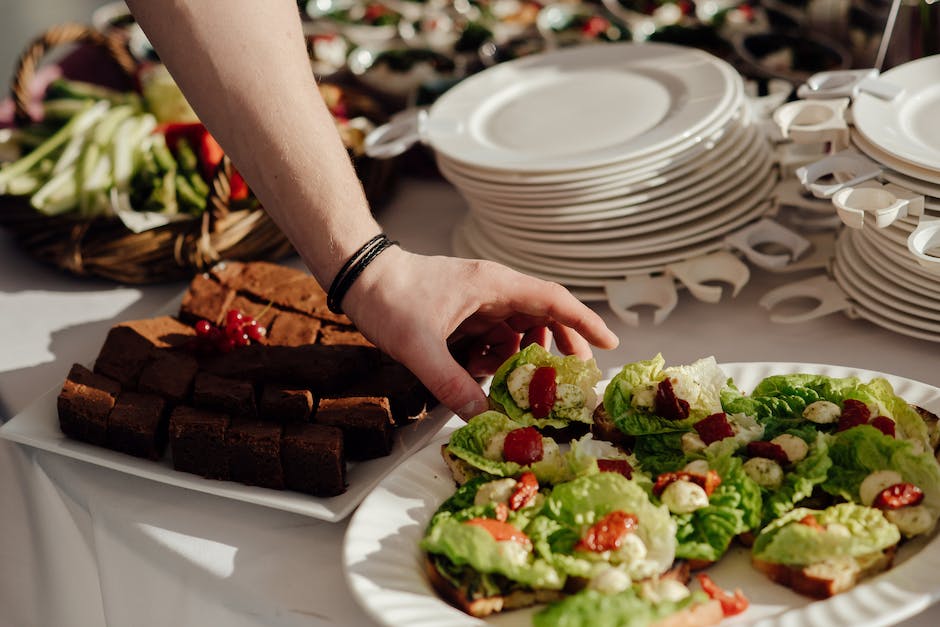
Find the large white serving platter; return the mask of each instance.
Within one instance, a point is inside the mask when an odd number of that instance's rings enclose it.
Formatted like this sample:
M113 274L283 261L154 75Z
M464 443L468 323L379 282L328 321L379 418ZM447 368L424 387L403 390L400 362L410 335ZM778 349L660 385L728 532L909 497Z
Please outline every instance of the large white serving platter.
M657 153L712 127L718 120L732 116L741 92L741 77L725 62L702 51L665 44L626 43L572 48L527 57L504 63L466 79L442 96L430 110L425 131L429 146L455 160L474 167L521 172L546 172L597 167Z
M374 620L389 627L478 627L485 626L522 627L531 625L532 610L520 610L483 620L471 617L448 605L434 593L423 572L419 543L431 514L454 490L454 483L440 455L440 444L447 440L442 437L395 469L364 501L351 520L344 541L344 569L353 595ZM766 579L751 568L748 551L737 547L708 572L724 588L741 587L749 599L750 608L740 616L725 620L721 625L753 625L763 627L873 627L897 623L924 610L940 597L935 575L940 571L940 542L935 536L902 545L893 569L831 599L814 602ZM750 390L763 378L772 374L807 372L839 377L856 376L866 380L880 375L888 379L901 397L935 412L940 412L940 389L913 380L876 372L832 365L762 362L722 364L722 368L742 390Z
M348 463L346 493L332 497L315 497L294 491L266 489L229 481L208 480L196 475L174 470L169 455L163 461L151 461L67 438L59 428L56 402L60 387L56 387L42 396L17 415L0 427L0 437L12 441L128 474L180 487L254 504L292 512L331 522L337 522L347 517L370 491L396 466L425 445L454 414L442 406L435 407L423 420L395 429L392 453L388 456L369 461Z

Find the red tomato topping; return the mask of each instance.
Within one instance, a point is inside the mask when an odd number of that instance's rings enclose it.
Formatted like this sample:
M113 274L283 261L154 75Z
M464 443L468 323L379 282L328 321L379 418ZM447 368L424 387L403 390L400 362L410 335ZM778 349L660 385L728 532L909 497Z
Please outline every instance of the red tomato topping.
M539 488L538 480L534 474L530 472L525 472L519 477L514 491L510 497L508 502L509 508L513 511L518 510L530 503L538 492Z
M681 420L688 417L690 407L688 402L682 399L677 398L670 379L666 378L658 384L654 404L654 408L657 415L670 420Z
M487 518L475 518L466 521L465 524L481 527L490 533L491 536L497 541L514 541L524 545L530 545L531 543L528 537L521 531L511 524L503 521Z
M916 505L922 502L924 498L924 494L922 490L916 486L910 483L898 483L883 490L875 499L872 506L878 509L887 510L894 510L909 506Z
M861 401L854 399L844 399L842 413L838 422L837 431L842 431L859 425L868 423L870 416L870 411L867 405Z
M888 436L895 438L896 434L895 422L891 418L881 415L872 419L869 424L883 433Z
M582 33L589 37L594 37L606 31L610 24L606 19L600 16L592 16L587 19L581 29Z
M533 427L529 426L510 431L505 438L503 449L503 457L505 461L514 462L524 466L540 461L543 457L542 435Z
M496 504L496 510L495 512L496 520L503 521L507 521L510 512L509 507L504 503L500 502Z
M534 417L539 418L544 418L548 416L556 399L556 392L557 388L556 379L557 373L554 367L544 366L536 369L534 372L528 388L531 411Z
M635 515L620 510L616 510L607 514L591 527L575 547L575 550L598 552L613 550L619 548L625 535L632 532L637 528L638 520Z
M733 430L724 412L718 412L707 417L695 423L693 427L706 445L734 435Z
M714 491L721 483L720 475L714 470L709 470L706 474L693 473L685 471L670 472L664 473L658 476L653 488L653 493L658 496L672 483L676 481L683 480L689 481L698 485L704 489L709 498Z
M811 514L808 514L802 518L798 521L799 523L813 528L819 530L823 530L824 528L818 521L815 516Z
M751 457L757 457L769 459L777 462L782 465L789 463L789 459L781 446L775 443L767 441L756 441L747 443L747 454Z
M627 460L623 459L598 459L597 461L598 467L601 472L616 472L624 476L625 478L630 479L632 476L633 469Z
M735 589L733 595L729 593L714 583L712 579L705 573L699 573L696 576L703 590L711 599L719 601L725 617L739 614L745 611L749 607L749 602L740 589Z

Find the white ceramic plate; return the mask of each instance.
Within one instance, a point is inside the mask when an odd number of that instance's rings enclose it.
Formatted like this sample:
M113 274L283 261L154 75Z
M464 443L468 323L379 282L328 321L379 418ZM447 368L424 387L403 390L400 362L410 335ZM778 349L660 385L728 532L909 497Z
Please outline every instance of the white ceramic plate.
M908 271L901 265L895 262L893 258L873 248L868 240L863 237L853 229L849 237L859 256L863 258L873 270L879 274L886 280L907 288L908 291L929 296L935 301L935 306L940 307L940 278L929 279L925 278L918 279L918 275Z
M532 610L519 610L485 620L473 618L455 609L437 596L424 576L419 542L432 513L454 490L454 483L440 455L441 438L396 468L363 502L350 521L344 541L344 570L354 596L375 621L388 627L481 627L487 625L510 627L530 627ZM709 570L716 582L726 588L741 587L751 602L747 612L721 624L772 627L872 627L896 623L922 611L939 597L935 574L940 570L940 541L935 537L905 544L900 550L893 569L831 599L815 602L777 585L752 569L746 549L733 549L720 563ZM912 380L876 372L831 365L783 363L734 363L721 366L740 388L750 390L761 379L772 374L807 372L839 377L856 376L866 379L884 375L902 398L940 413L940 389Z
M850 267L836 260L832 267L833 277L837 283L852 300L856 304L883 317L909 327L921 330L940 337L940 323L907 313L897 308L896 299L886 299L880 292L866 288Z
M577 47L527 57L500 64L464 80L442 96L430 109L425 130L429 146L455 160L481 168L522 172L545 172L601 166L656 153L712 125L723 116L732 114L743 87L740 77L729 64L701 51L666 44L628 43Z
M900 65L882 74L881 78L904 88L904 94L890 102L864 92L860 93L854 100L852 114L856 130L873 144L889 154L918 166L940 171L940 126L937 122L940 111L940 54L919 59Z
M862 152L878 163L899 173L925 182L929 184L940 185L940 169L935 170L919 166L899 159L893 155L882 150L873 144L859 133L855 132L852 136L852 143Z
M863 229L860 236L869 242L871 247L887 260L897 265L901 270L909 273L913 276L928 282L932 285L937 285L938 279L937 275L919 265L918 261L910 253L905 240L903 244L895 242L883 234L881 229Z

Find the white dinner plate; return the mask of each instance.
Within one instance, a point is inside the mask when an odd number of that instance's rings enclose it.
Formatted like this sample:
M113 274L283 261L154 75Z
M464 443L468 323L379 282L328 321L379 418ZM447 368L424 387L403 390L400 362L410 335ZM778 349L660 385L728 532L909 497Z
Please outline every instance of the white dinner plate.
M733 111L742 90L742 79L728 63L698 50L666 44L627 43L569 48L509 61L473 75L446 92L429 110L425 132L430 147L450 158L475 167L522 172L546 172L596 167L653 154L705 129Z
M873 249L878 251L881 256L888 258L902 270L911 273L912 276L936 286L940 280L937 275L922 267L908 249L906 243L900 244L889 239L881 233L881 229L863 229L861 235L870 245Z
M419 543L432 514L455 490L454 482L440 455L440 445L448 440L444 436L399 466L366 498L349 522L343 548L344 570L353 595L371 617L386 627L530 627L533 610L517 610L483 620L468 616L437 597L425 576ZM875 627L899 622L924 610L938 598L936 574L940 569L940 543L936 536L902 544L892 569L826 601L813 601L771 581L751 568L748 551L737 546L708 571L719 585L732 589L740 586L751 602L746 613L726 621L730 625L758 625L765 627ZM857 376L866 380L880 375L889 380L900 396L933 412L940 412L940 389L912 380L878 372L831 365L762 362L722 364L723 371L743 390L750 390L762 379L773 374L808 372L838 377Z
M874 145L897 158L921 167L940 171L940 123L940 54L904 63L881 74L879 78L904 88L904 93L892 100L885 100L862 91L853 101L852 114L856 130Z
M868 240L860 235L859 231L851 230L850 236L853 245L860 256L864 258L870 267L885 279L906 288L912 292L929 296L936 301L936 306L940 309L940 277L929 279L910 272L902 265L898 263L890 256L873 248Z
M855 132L851 137L851 141L859 150L878 163L899 173L934 185L940 185L940 169L929 169L899 159L876 146L859 133Z
M68 438L61 432L58 421L57 398L61 388L61 384L48 391L0 427L1 438L121 472L163 483L240 501L292 512L335 523L346 518L389 471L425 445L454 414L442 405L433 408L424 419L394 430L392 451L390 455L369 461L347 462L347 492L333 497L317 497L293 491L268 489L229 481L210 480L194 474L178 471L173 468L169 450L162 461L148 460ZM153 314L157 316L175 314L179 309L181 295Z
M832 267L834 280L855 303L886 318L897 322L903 325L931 333L940 337L940 323L907 313L898 309L895 301L885 299L882 293L863 287L858 277L848 265L840 263L837 257Z
M916 193L925 195L928 208L931 208L940 202L940 184L932 184L926 181L891 170L886 168L882 173L882 177L888 182L898 185Z

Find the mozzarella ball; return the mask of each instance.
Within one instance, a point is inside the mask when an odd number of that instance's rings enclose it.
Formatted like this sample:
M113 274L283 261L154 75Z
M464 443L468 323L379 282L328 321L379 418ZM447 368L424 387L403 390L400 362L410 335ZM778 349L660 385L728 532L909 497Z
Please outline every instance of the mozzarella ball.
M634 389L631 404L636 407L652 408L655 405L656 387L652 385L648 385Z
M769 441L781 447L785 453L790 463L795 463L803 460L807 456L809 447L803 439L797 436L789 434L782 434Z
M503 449L507 433L497 433L488 440L484 446L483 455L486 459L501 461L503 460Z
M507 503L516 488L517 481L512 478L503 478L486 483L480 486L474 498L474 505L483 506L492 503Z
M508 390L514 401L521 409L526 409L530 408L529 395L529 387L534 373L537 368L532 364L523 364L514 369L507 377L507 384Z
M699 459L689 462L683 469L684 471L701 475L706 475L710 469L707 461L703 459Z
M643 582L640 591L641 596L654 603L660 603L665 601L678 602L691 595L691 592L686 585L681 582L674 579L662 579Z
M581 388L572 384L563 383L556 386L556 398L554 404L554 408L566 408L583 406L585 402L585 397Z
M668 485L661 494L660 499L672 513L679 514L690 513L709 505L709 497L701 486L686 480L678 480Z
M808 420L817 424L828 424L837 422L842 412L841 408L837 405L829 401L821 400L812 403L805 408L803 412L803 417Z
M859 489L859 494L862 505L871 506L878 495L885 489L899 483L903 483L903 478L898 472L891 470L881 470L870 473L861 483Z
M597 573L591 580L588 588L607 594L614 594L624 591L632 585L632 581L628 573L622 568L610 566Z
M933 528L934 522L934 517L930 510L922 505L902 507L896 510L888 510L884 512L886 519L896 525L902 534L907 537L911 537L929 532Z
M743 469L750 478L762 487L773 488L779 487L783 480L783 469L776 461L759 457L753 457L743 464Z
M703 451L707 446L697 432L693 431L689 431L682 435L680 444L683 452L687 455Z

